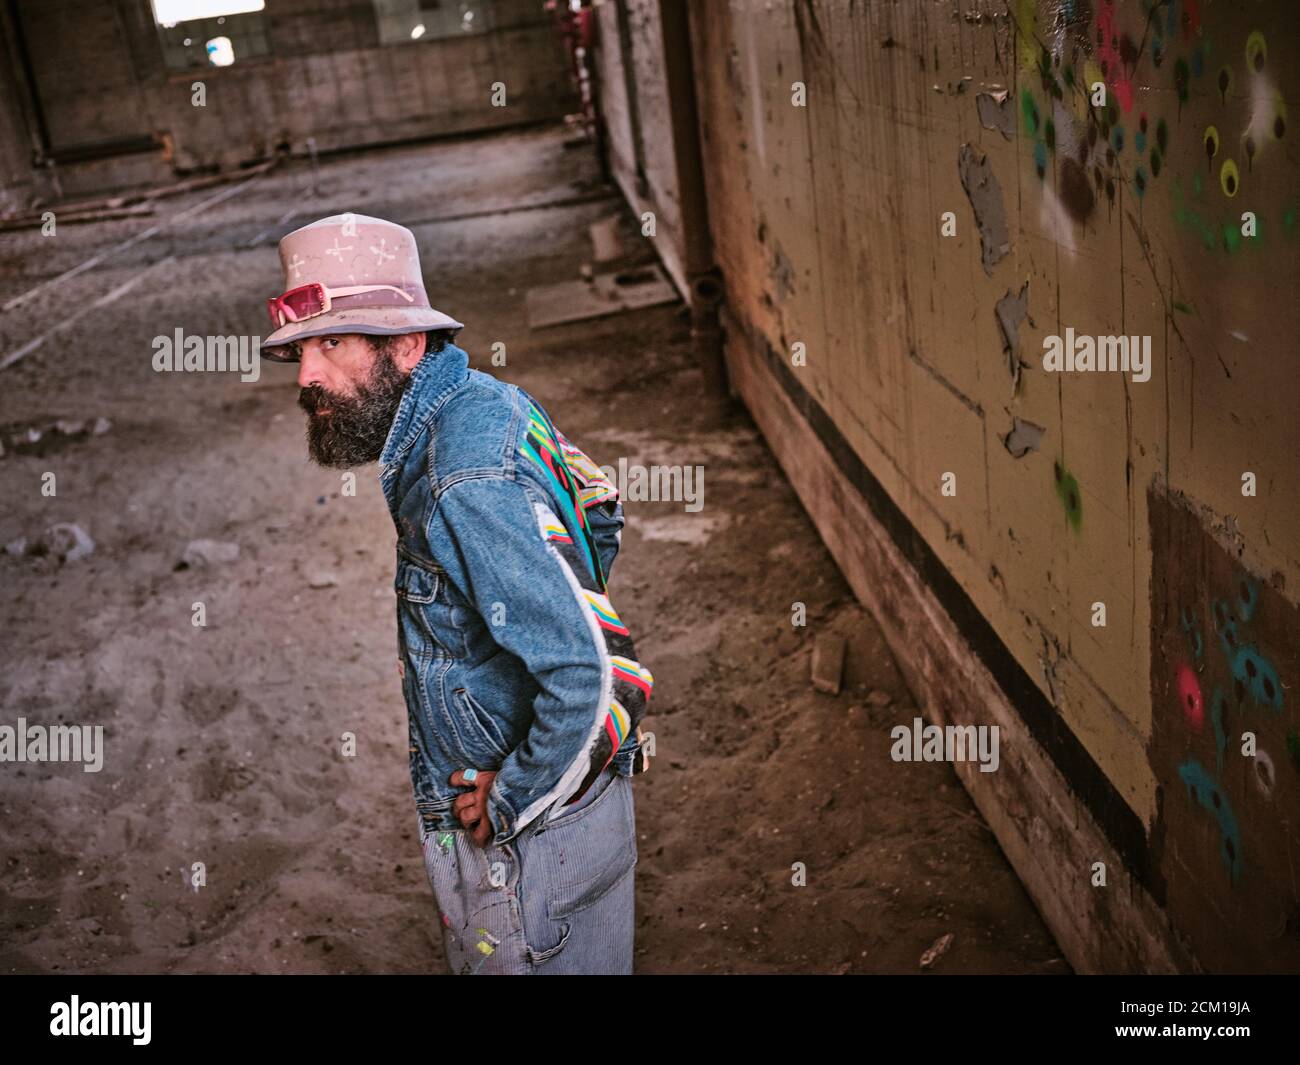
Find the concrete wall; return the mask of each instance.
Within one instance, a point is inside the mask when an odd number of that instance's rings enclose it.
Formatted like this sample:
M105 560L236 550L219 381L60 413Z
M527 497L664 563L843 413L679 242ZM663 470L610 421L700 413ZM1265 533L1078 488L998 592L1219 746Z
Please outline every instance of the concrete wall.
M33 185L33 174L31 165L32 147L27 137L22 116L14 105L14 97L6 94L0 85L0 215L25 208L32 193ZM6 79L6 75L0 72L0 80Z
M1300 964L1300 722L1294 687L1300 663L1300 427L1299 172L1292 113L1300 99L1300 38L1289 3L1114 2L1110 0L894 0L730 0L691 7L712 234L728 291L730 371L855 587L870 601L886 585L899 592L874 602L934 720L1005 721L1003 770L962 776L1078 967L1291 970ZM1045 337L1075 334L1151 337L1151 379L1118 372L1046 372ZM1106 83L1106 107L1087 99L1095 82ZM1254 734L1259 757L1243 757L1243 733ZM1096 861L1108 863L1107 887L1094 886ZM1253 213L1256 236L1242 235L1242 212Z
M15 69L15 54L10 50L11 40L2 10L0 13L0 215L25 209L34 193L35 179L32 164L34 146L25 114L20 104L20 86Z
M300 153L311 136L320 151L555 119L578 107L562 49L549 17L537 0L494 0L492 32L380 46L374 6L369 0L277 0L265 13L271 55L189 73L166 70L148 0L19 0L18 8L50 120L52 149L148 136L168 146L159 156L180 170L236 164L264 157L283 141ZM198 79L206 85L206 107L193 107L191 85ZM492 106L493 83L506 85L506 107Z

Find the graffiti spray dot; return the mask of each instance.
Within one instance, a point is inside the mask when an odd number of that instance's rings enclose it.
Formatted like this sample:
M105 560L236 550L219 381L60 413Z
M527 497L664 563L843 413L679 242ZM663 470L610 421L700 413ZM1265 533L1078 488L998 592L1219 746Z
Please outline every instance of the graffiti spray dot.
M1279 141L1285 136L1287 124L1287 110L1285 102L1280 93L1275 93L1273 98L1274 118L1271 128L1272 136Z
M1229 197L1235 197L1239 188L1239 178L1237 166L1233 160L1227 158L1222 165L1220 175L1222 191Z
M1226 96L1231 88L1233 79L1231 69L1225 65L1219 72L1217 82L1222 102L1226 103Z
M1177 688L1184 718L1188 726L1195 731L1200 731L1204 721L1204 702L1198 678L1190 665L1184 664L1179 667L1177 674Z
M1264 69L1267 56L1267 45L1263 34L1258 30L1253 32L1248 36L1246 44L1246 57L1247 69L1259 73Z
M1025 127L1028 133L1036 136L1038 132L1039 116L1037 105L1031 92L1026 89L1021 91L1021 109Z
M1080 490L1076 478L1062 467L1059 462L1054 464L1054 472L1057 494L1065 508L1067 521L1077 533L1081 528L1082 518L1082 504Z
M1239 581L1238 592L1238 611L1243 622L1250 621L1258 604L1259 591L1257 586L1253 582Z

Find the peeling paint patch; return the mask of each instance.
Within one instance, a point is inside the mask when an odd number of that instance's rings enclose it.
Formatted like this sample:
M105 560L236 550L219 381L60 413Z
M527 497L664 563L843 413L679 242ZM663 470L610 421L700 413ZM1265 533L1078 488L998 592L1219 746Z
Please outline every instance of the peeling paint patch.
M774 249L771 275L776 284L778 297L784 301L794 294L795 271L793 265L779 246Z
M1017 295L1010 290L997 302L995 310L998 325L1003 337L1003 350L1008 362L1008 367L1014 386L1018 388L1021 368L1018 331L1020 325L1027 317L1027 296L1029 284L1027 280Z
M978 157L969 144L963 144L959 150L958 167L960 180L970 202L980 233L983 268L987 276L992 276L992 267L1007 255L1011 247L1002 192L1000 185L985 155Z
M984 128L1000 132L1005 139L1011 140L1015 121L1013 111L1008 105L1008 90L1003 90L998 92L981 92L976 97L977 110L980 122Z
M1014 458L1022 458L1031 451L1038 451L1043 437L1046 432L1046 428L1013 415L1013 427L1002 439L1005 447Z

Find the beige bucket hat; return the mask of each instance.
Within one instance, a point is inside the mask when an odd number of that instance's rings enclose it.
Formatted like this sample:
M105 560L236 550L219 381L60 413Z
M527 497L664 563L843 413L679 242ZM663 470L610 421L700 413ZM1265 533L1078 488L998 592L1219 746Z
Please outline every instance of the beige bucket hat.
M262 355L274 361L293 361L274 349L295 340L332 333L391 335L413 332L462 329L464 324L431 307L423 283L415 237L409 229L386 220L360 214L346 213L321 219L286 235L278 245L284 276L284 293L267 301L276 329L262 341Z

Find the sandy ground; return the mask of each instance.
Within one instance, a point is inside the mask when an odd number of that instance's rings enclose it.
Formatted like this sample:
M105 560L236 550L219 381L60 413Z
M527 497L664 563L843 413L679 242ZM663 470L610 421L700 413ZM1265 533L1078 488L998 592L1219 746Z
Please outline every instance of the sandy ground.
M356 496L343 495L340 475L307 462L293 368L267 365L256 383L221 374L154 373L151 339L181 326L187 334L266 333L262 299L280 286L275 241L294 226L343 209L389 217L416 230L433 303L468 323L459 340L476 366L528 387L595 461L705 465L705 508L692 514L679 503L633 502L610 590L657 682L646 727L656 733L658 759L636 782L638 972L917 972L920 955L944 934L954 936L933 972L1065 972L1068 967L949 765L892 763L888 729L912 718L912 700L873 621L858 607L745 412L705 405L679 306L532 333L523 310L527 287L571 277L592 254L586 226L620 208L586 148L565 149L560 131L544 130L326 159L315 192L305 166L160 203L157 217L0 235L0 304L103 252L112 254L0 315L0 359L58 327L0 376L0 434L58 419L110 419L101 435L53 433L0 459L0 541L37 540L52 522L79 522L97 543L88 559L0 555L5 656L0 689L0 722L103 724L108 748L101 773L66 764L0 764L0 972L441 972L441 948L415 831L395 642L392 527L371 466L358 471ZM813 691L808 678L812 641L827 630L849 637L848 685L837 697ZM185 544L199 537L238 543L238 559L204 568L177 568ZM650 258L625 221L626 263ZM193 212L123 249L117 245L193 208ZM794 601L808 604L807 629L789 624ZM489 365L493 342L506 343L507 367ZM357 735L357 757L340 754L341 733ZM191 886L193 862L205 863L206 886ZM794 862L806 863L807 886L792 886ZM41 494L44 473L56 474L56 495ZM191 624L195 602L206 607L206 627ZM888 692L890 706L871 706L869 692Z

